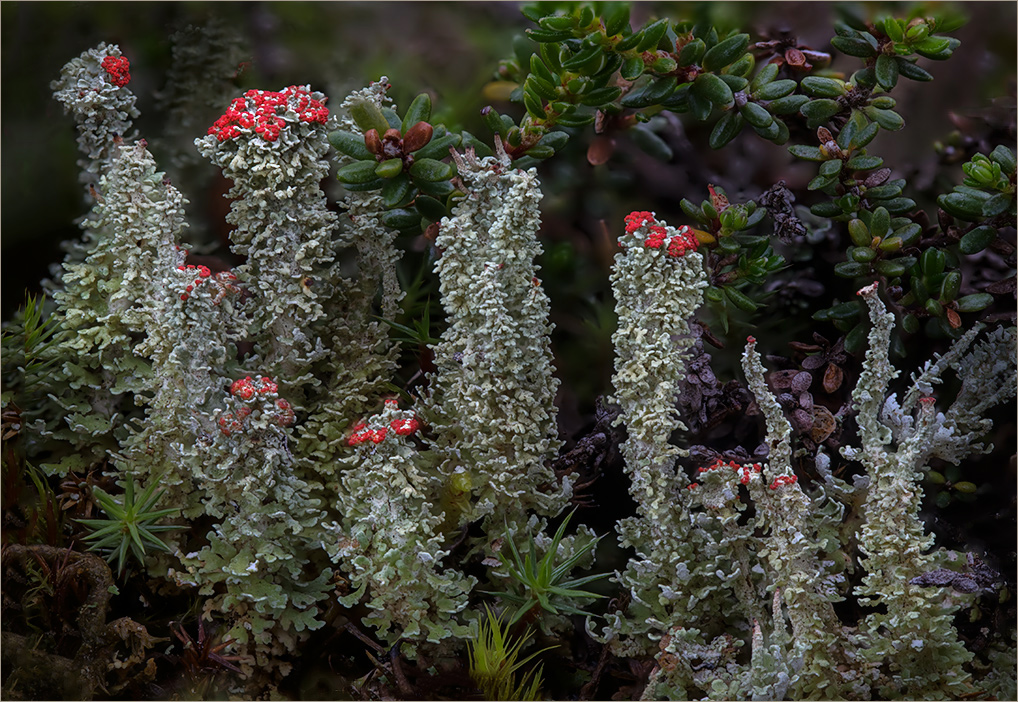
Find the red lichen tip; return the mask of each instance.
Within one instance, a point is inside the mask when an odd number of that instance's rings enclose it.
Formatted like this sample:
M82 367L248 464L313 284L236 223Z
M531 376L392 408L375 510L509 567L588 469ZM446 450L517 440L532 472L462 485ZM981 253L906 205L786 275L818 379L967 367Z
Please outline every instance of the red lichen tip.
M124 87L130 82L131 78L129 71L130 64L127 58L122 56L121 57L107 56L102 60L101 64L102 68L106 71L112 84L118 87Z
M769 486L771 490L775 490L779 487L785 485L790 485L796 483L798 479L795 475L788 476L782 475L775 478L773 482Z
M632 234L644 224L649 221L653 222L655 219L655 213L646 211L634 211L624 218L626 225L625 230L626 234Z
M669 237L667 228L658 223L653 212L643 211L636 211L631 213L624 218L626 223L625 234L634 234L642 227L647 226L648 234L643 243L646 248L653 249L665 249L667 255L674 258L683 256L689 251L694 250L698 247L699 243L690 227L684 225L677 230Z
M295 414L290 403L284 399L278 399L275 404L278 410L276 414L276 420L279 425L285 427L292 426L295 421Z
M696 250L700 243L690 227L682 225L671 238L668 245L667 254L672 257L679 257L684 256L687 252Z
M758 463L753 464L747 464L742 466L736 467L736 471L740 473L740 483L744 485L748 484L750 482L752 474L761 472L762 466Z
M420 423L416 418L395 419L389 425L396 434L404 436L412 434L420 428Z
M699 474L725 467L729 467L735 470L739 469L739 465L732 461L726 463L719 458L717 458L712 464L698 469Z
M253 381L250 375L243 379L239 379L233 382L230 389L231 394L243 400L250 400L257 394L278 394L278 386L270 377L264 377L259 375Z
M289 86L280 92L248 90L243 97L234 99L225 113L209 128L207 134L215 135L221 143L244 133L255 133L268 142L276 141L288 122L281 117L289 112L295 112L299 122L326 124L330 112L324 105L325 100L312 99L309 89L303 86Z
M374 429L364 428L354 433L348 438L347 443L350 446L356 446L367 441L371 441L375 444L381 443L386 437L388 429L384 428Z
M243 421L251 412L250 408L243 407L235 415L231 412L225 413L218 418L217 422L223 435L230 436L233 432L243 430Z
M651 225L649 228L650 233L648 237L644 242L645 247L650 248L660 248L664 242L667 235L666 229L659 225Z
M257 378L258 387L256 389L259 394L274 394L278 393L278 386L271 378L259 376Z

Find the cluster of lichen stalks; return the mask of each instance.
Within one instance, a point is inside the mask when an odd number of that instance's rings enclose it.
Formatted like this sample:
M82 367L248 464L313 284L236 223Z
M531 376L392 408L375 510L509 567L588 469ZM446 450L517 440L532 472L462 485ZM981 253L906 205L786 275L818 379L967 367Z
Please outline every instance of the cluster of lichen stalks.
M469 548L492 558L501 541L537 531L535 549L548 548L544 527L568 505L575 476L559 477L548 466L558 450L547 299L537 274L540 187L534 170L517 170L497 139L495 155L454 154L463 196L438 226L436 270L449 325L434 348L435 371L411 410L386 396L396 351L374 316L378 290L383 312L394 310L401 294L392 284L397 256L381 195L351 188L343 221L327 209L319 184L327 170L327 130L340 126L363 138L372 171L393 160L401 172L433 134L429 125L366 130L348 115L359 106L391 111L383 80L346 98L337 121L309 88L247 92L195 144L232 182L232 247L246 262L230 272L189 265L181 246L184 199L156 168L144 141L132 139L128 66L117 48L102 45L70 63L54 89L79 122L86 183L96 195L83 245L69 254L54 297L74 339L62 347L76 356L61 369L71 427L45 429L92 459L110 457L119 476L160 483L185 526L201 520L214 526L205 534L175 533L168 554L149 553L144 567L200 594L206 616L222 617L247 677L271 668L283 672L308 631L324 626L319 609L339 591L340 604L368 608L363 620L386 642L406 641L405 652L449 653L476 632L476 614L469 607L477 580L449 563L451 536L478 522L484 532ZM912 580L951 559L931 552L918 514L921 492L916 483L931 456L960 457L977 450L983 412L1013 384L1012 335L999 332L973 347L978 329L921 372L901 404L889 394L891 317L872 286L860 290L873 322L864 369L853 396L862 447L842 452L867 470L855 486L828 475L808 492L793 473L790 425L767 385L754 338L742 358L748 385L767 423L767 462L706 465L692 483L676 460L685 452L668 441L680 422L674 405L692 341L688 323L702 304L708 276L692 229L670 227L647 211L628 216L611 277L618 317L614 398L629 436L621 447L638 513L618 524L622 542L636 553L616 579L633 599L629 612L612 611L597 636L621 655L656 655L648 695L783 696L951 695L970 691L969 653L959 642L950 617L965 599L944 600ZM871 613L856 627L842 625L832 606L845 592L832 555L857 539L867 577L852 592ZM939 414L927 389L951 363L970 390ZM578 538L553 542L571 564L590 543ZM851 504L865 504L859 527L845 530L842 519ZM737 657L733 632L741 627L752 647L749 659ZM359 269L352 277L339 265L353 249ZM977 380L995 390L980 402L970 388ZM505 570L494 569L486 577L511 589ZM753 501L755 516L745 520L741 490ZM565 618L546 617L546 629L566 626ZM254 345L250 356L236 353L241 341ZM69 460L48 470L66 473Z

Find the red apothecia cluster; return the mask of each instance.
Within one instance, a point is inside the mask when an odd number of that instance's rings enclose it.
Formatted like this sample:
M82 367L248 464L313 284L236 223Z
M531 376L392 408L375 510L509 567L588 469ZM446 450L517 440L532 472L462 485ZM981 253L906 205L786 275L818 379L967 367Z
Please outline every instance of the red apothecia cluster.
M246 402L260 396L268 395L273 396L278 393L278 385L270 378L258 375L253 380L250 376L234 381L231 385L230 392L235 397ZM244 428L244 420L253 413L250 406L242 406L235 412L227 412L219 417L218 422L221 432L227 436ZM274 401L274 419L281 426L291 426L295 421L295 414L291 404L285 399L279 398Z
M115 86L122 87L126 86L130 81L131 77L129 71L130 66L127 57L119 57L107 56L101 63L102 68L106 71L110 78L110 80Z
M297 113L298 119L303 122L325 124L330 114L323 101L312 98L309 89L303 86L289 86L281 92L257 90L248 90L243 97L234 99L225 113L209 129L207 133L216 136L219 141L223 142L240 135L242 130L252 130L265 140L271 142L277 140L282 129L286 126L286 122L279 114L290 109Z
M181 300L185 301L189 298L189 294L193 291L195 287L201 284L212 275L209 268L205 266L185 265L187 266L182 265L178 269L183 271L193 269L197 271L198 277L191 283L186 286L185 292L180 295Z
M278 386L271 378L263 377L259 375L253 381L250 375L243 379L239 379L233 382L230 389L231 394L240 399L246 401L250 400L258 394L274 394L278 393Z
M648 227L649 235L644 241L644 246L648 248L657 249L665 246L667 254L672 257L679 257L690 251L695 251L698 246L698 241L691 228L685 225L680 227L669 239L666 228L656 223L654 213L645 211L631 212L625 219L626 225L625 230L626 234L633 234L645 224L650 223Z
M736 469L740 474L740 483L744 485L749 483L751 474L761 472L762 468L761 464L746 464L748 465L741 466Z
M235 432L243 429L243 422L251 413L251 407L244 406L238 409L236 413L230 412L225 413L219 417L218 422L222 434L228 436Z
M182 271L193 270L197 272L197 277L185 287L185 292L180 295L181 301L187 301L194 289L209 280L218 291L212 303L217 305L228 292L240 293L241 289L234 284L238 277L230 271L223 271L213 275L208 267L201 265L196 266L188 264L177 267Z
M390 422L388 426L375 429L368 428L367 423L363 421L359 422L352 427L353 432L348 440L348 445L355 446L370 441L375 444L381 443L386 437L390 429L397 434L404 436L409 435L420 429L421 424L415 417L396 419ZM385 404L389 406L396 406L399 402L389 399Z
M769 486L771 490L776 490L779 486L795 484L798 479L795 475L788 476L783 475L775 478Z
M282 426L292 426L295 421L295 414L291 404L286 400L281 398L276 400L275 405L277 409L276 418L277 422Z
M731 468L740 475L740 483L744 485L748 484L753 473L760 473L762 470L762 465L758 463L740 465L732 461L724 462L718 457L712 464L698 469L698 473L702 473L711 471L726 467ZM693 489L699 485L695 482L686 487L688 489Z

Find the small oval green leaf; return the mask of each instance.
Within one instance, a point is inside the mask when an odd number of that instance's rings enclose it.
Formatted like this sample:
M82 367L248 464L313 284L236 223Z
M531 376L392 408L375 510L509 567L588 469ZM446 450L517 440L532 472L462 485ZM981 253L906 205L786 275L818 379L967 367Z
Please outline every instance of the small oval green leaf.
M768 106L769 111L775 115L786 115L798 112L809 100L809 96L798 94L788 95L788 96L771 101Z
M429 122L431 114L431 103L430 96L426 93L421 93L412 101L405 114L401 124L401 133L405 135L408 129L420 122Z
M452 165L433 159L428 159L416 159L410 169L410 174L414 179L418 179L429 182L447 180L455 174L455 170Z
M730 301L737 307L745 311L752 312L758 309L759 305L743 293L732 286L724 286L723 290Z
M715 71L731 64L741 57L748 47L750 39L749 34L737 34L718 43L705 53L702 64L706 71Z
M694 80L691 90L701 97L708 100L716 105L720 107L726 107L734 104L734 95L732 89L722 80L717 76L711 73L703 73Z
M977 253L983 250L996 239L998 233L996 229L987 225L982 225L966 233L961 239L959 243L959 249L963 254L970 255Z
M843 82L835 79L819 76L809 76L803 78L800 85L807 94L814 97L830 98L834 98L842 96L846 93L846 88Z
M805 103L799 110L801 114L807 118L807 126L811 129L815 129L827 122L841 111L841 106L837 101L830 99L817 99Z
M709 138L709 144L712 149L719 149L735 138L741 130L743 125L743 119L741 115L738 111L733 110L725 113L716 124Z
M876 78L879 85L886 90L892 89L896 84L899 73L897 60L893 57L886 54L881 54L876 58L875 68Z
M329 143L341 153L359 160L374 160L374 156L366 148L363 136L345 131L337 130L329 133L328 137Z
M796 84L794 80L787 79L772 81L764 85L752 93L754 100L776 100L789 95L795 90Z
M421 217L419 213L408 209L394 209L386 212L382 215L382 220L385 225L393 229L401 231L410 229L420 224Z
M373 160L369 161L365 160L346 165L337 171L337 179L344 184L364 184L376 179L375 169L378 164Z
M969 313L983 310L993 303L993 296L988 293L975 293L960 298L957 302L957 307L959 312Z
M774 118L767 109L755 102L746 102L739 110L743 117L751 126L763 129L769 128L773 122Z
M836 264L834 268L836 275L846 278L852 278L864 275L869 272L869 266L864 264L853 261L847 261Z
M403 163L401 158L393 158L384 161L377 164L374 170L375 175L382 178L393 178L403 172Z

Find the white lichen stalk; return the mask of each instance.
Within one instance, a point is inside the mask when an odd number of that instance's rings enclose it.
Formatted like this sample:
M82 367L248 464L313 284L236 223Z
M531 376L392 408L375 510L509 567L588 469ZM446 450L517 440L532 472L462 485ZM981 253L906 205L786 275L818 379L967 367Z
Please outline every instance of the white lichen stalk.
M540 219L538 205L542 196L535 170L512 169L510 159L501 151L496 157L477 158L471 150L455 158L467 195L455 206L452 216L442 219L436 244L442 253L436 265L449 325L434 349L437 369L426 404L429 421L438 437L437 449L443 473L473 487L474 506L463 513L460 524L484 517L489 534L501 533L507 520L512 530L526 523L528 510L551 516L563 510L571 493L571 481L559 481L546 463L559 449L554 401L558 380L553 376L548 299L540 285L535 260L542 250L537 235Z
M898 412L898 437L881 417L891 380L898 375L887 357L894 320L877 294L875 283L858 291L869 307L872 327L862 373L852 397L859 427L860 449L843 448L842 454L861 462L870 478L864 508L864 522L858 538L866 575L855 591L864 605L879 606L886 611L869 613L860 628L868 635L870 645L859 654L872 664L880 666L882 694L927 699L953 697L965 691L968 675L962 667L973 656L959 641L950 616L959 606L958 598L946 597L943 591L909 583L912 579L941 565L942 559L930 551L934 541L919 517L923 492L919 482L928 452L944 416L937 414L934 397L920 397L916 417ZM995 390L996 383L983 391Z
M104 42L66 63L58 79L51 82L50 87L54 97L75 120L78 133L80 180L84 186L84 202L94 209L99 197L101 177L109 171L112 159L116 158L119 144L134 138L133 121L139 114L135 106L136 96L127 86L130 80L129 63L117 45L109 45ZM64 264L80 263L105 232L96 226L84 227L85 223L97 217L91 210L77 221L84 229L84 239L61 244L66 253ZM64 269L54 263L50 268L50 279L43 281L43 287L52 294L61 288Z
M183 252L176 247L184 225L184 197L163 178L143 140L133 144L118 144L107 165L108 173L100 180L93 216L81 224L88 231L99 231L103 234L85 240L92 245L82 251L82 261L67 260L63 265L62 288L54 293L63 327L70 334L63 348L68 358L61 371L72 392L58 400L65 408L70 429L76 436L91 435L102 445L115 437L121 442L127 437L123 414L131 412L135 403L125 399L136 393L141 400L152 395L159 380L151 374L145 346L164 331L159 325L170 293L164 277L167 271L183 261ZM71 459L59 472L84 465Z
M396 400L388 400L382 412L356 425L347 442L354 448L347 470L342 473L338 506L343 516L336 554L349 581L350 592L340 599L345 606L354 606L363 599L370 612L363 621L377 629L375 634L390 645L404 639L403 653L414 656L419 642L438 644L451 637L467 636L467 628L457 621L457 615L468 606L467 596L476 580L442 563L449 550L443 549L444 537L439 528L444 517L436 502L444 483L439 473L421 467L420 454L411 437L421 427L413 412L399 409Z
M623 546L634 546L638 551L618 580L632 594L638 615L627 619L609 614L605 636L621 634L632 638L612 640L619 655L646 654L650 643L676 624L687 625L692 620L681 612L691 607L684 590L695 569L690 536L703 537L712 543L714 538L691 524L686 486L690 483L676 459L684 452L669 442L670 434L681 425L675 405L685 362L695 339L689 334L689 322L702 302L707 280L694 235L687 226L677 230L655 219L652 213L638 212L627 216L626 236L621 237L611 277L619 323L613 338L616 351L613 400L622 408L618 421L627 428L628 437L621 448L639 516L618 522Z
M797 673L790 681L796 689L841 691L852 687L855 674L845 675L850 658L849 644L832 604L836 599L829 586L829 574L818 556L818 522L824 512L803 491L792 468L791 426L765 379L765 372L753 337L748 338L742 362L748 385L766 422L768 459L760 474L751 476L748 487L759 514L755 527L769 529L758 554L768 565L770 587L779 592L787 610L793 645L786 655L795 662Z
M224 331L230 319L194 309L197 302L186 303L190 290L205 288L209 302L217 293L212 289L217 280L208 269L185 265L186 253L179 243L186 227L183 196L158 168L143 139L134 144L122 146L102 184L104 199L97 207L95 225L109 232L103 241L120 243L108 269L121 281L118 287L108 282L110 315L102 324L113 330L112 315L116 314L137 345L126 344L121 351L132 350L131 361L143 375L133 388L134 403L145 408L144 418L133 425L119 452L120 471L158 476L166 502L181 506L186 518L200 514L200 501L194 491L185 454L195 455L201 415L212 410L208 404L210 389L219 378L213 373L229 366L229 336ZM70 272L64 282L73 281L75 273ZM211 423L206 422L205 432L211 431ZM228 302L221 310L229 312Z
M78 145L83 157L78 163L82 170L80 179L86 187L86 200L91 203L93 199L89 194L89 186L98 186L101 176L107 171L111 159L115 157L116 139L130 139L133 121L140 114L135 106L136 97L126 85L130 77L126 71L127 59L123 57L118 45L103 42L70 61L62 68L60 78L49 84L54 96L75 119L79 133Z
M383 224L384 204L378 191L348 192L340 204L345 211L340 218L336 260L329 278L331 289L322 303L330 313L316 324L315 330L331 352L317 367L322 383L312 396L318 401L310 406L308 420L300 427L301 453L313 458L329 495L340 489L337 481L337 461L347 454L347 427L377 405L380 396L388 390L388 384L398 364L399 346L390 339L389 327L377 320L376 315L392 320L396 318L403 293L399 286L396 270L402 253L395 241L398 233ZM394 106L386 95L387 79L384 75L376 82L347 96L337 111L340 128L360 135L362 131L348 114L357 103L369 102L379 109ZM337 159L342 166L349 157L340 155ZM377 310L375 302L380 290L382 295ZM350 271L341 270L343 262Z
M324 106L324 96L304 86L291 86L280 92L251 90L233 101L225 114L209 130L209 134L194 141L200 152L223 170L223 175L235 183L227 196L234 199L227 220L237 227L231 234L232 250L247 260L235 270L239 280L254 296L245 307L258 349L258 368L278 379L296 405L303 409L308 388L316 383L310 372L310 366L328 353L311 329L323 317L322 282L329 274L334 257L333 237L337 216L328 210L320 182L329 172L327 132L336 124Z
M179 505L183 518L194 519L205 512L205 493L198 488L208 460L206 452L218 430L214 413L222 401L218 389L228 385L238 370L236 342L241 338L243 319L235 308L243 291L235 284L236 276L229 271L213 273L207 267L182 264L159 269L168 294L165 307L159 306L152 309L152 325L160 333L151 335L138 348L152 363L154 382L151 395L145 402L145 420L140 429L125 445L125 455L130 459L131 469L157 474L165 491L165 503ZM175 543L176 533L167 536L167 543ZM183 252L174 247L173 251L183 261Z
M231 384L229 396L216 398L222 408L212 414L217 430L202 447L204 462L194 476L195 487L202 493L204 509L214 525L207 534L208 544L195 553L176 552L182 566L172 574L178 583L197 587L197 593L205 598L206 613L219 612L231 626L225 637L231 640L231 649L252 655L256 668L244 668L247 675L277 667L285 674L288 666L282 657L295 650L308 631L324 626L316 606L329 595L332 572L325 557L324 541L335 538L324 521L325 513L306 482L296 474L288 429L295 421L293 407L271 377L259 376L238 379Z
M701 255L695 251L696 243L688 227L677 230L653 219L650 213L635 213L628 218L627 235L620 239L621 252L616 256L611 278L619 321L612 338L616 351L613 400L622 408L619 421L626 426L628 438L621 447L632 484L631 492L643 515L655 515L669 509L673 499L671 491L682 479L676 475L676 459L685 453L668 441L675 428L684 429L675 406L679 383L685 372L684 365L694 341L689 330L689 321L702 303L704 288L708 285Z

